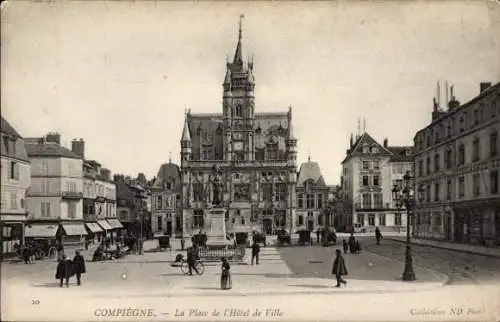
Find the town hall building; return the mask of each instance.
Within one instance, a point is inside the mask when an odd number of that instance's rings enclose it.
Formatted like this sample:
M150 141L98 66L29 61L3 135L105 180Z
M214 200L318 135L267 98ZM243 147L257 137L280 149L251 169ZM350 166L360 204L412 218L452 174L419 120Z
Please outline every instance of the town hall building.
M260 113L255 108L255 99L254 92L255 84L253 61L244 61L242 53L242 30L240 21L239 36L233 61L228 63L223 84L223 96L222 113L198 114L187 111L181 140L181 164L183 231L187 236L202 230L208 230L210 223L207 215L212 199L211 179L212 167L216 164L222 173L223 191L223 205L227 210L226 215L227 233L261 231L270 235L282 228L292 233L295 228L295 195L297 176L296 150L297 142L292 129L292 111L291 107L286 112L274 112Z

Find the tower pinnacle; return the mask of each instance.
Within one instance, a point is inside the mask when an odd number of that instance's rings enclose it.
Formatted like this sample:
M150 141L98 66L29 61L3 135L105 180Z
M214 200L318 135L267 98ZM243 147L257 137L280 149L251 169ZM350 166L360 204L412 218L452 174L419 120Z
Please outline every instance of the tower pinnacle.
M236 49L235 54L233 61L233 64L243 65L242 52L242 21L244 17L244 15L242 14L240 15L239 28L239 32L238 41Z

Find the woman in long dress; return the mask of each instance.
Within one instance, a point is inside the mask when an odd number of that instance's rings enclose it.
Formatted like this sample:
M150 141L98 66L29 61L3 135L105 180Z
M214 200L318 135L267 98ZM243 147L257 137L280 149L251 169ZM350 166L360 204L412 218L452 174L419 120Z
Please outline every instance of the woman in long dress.
M226 258L222 258L222 265L221 270L222 268L221 277L221 289L226 290L227 290L232 288L232 283L230 271L230 266Z

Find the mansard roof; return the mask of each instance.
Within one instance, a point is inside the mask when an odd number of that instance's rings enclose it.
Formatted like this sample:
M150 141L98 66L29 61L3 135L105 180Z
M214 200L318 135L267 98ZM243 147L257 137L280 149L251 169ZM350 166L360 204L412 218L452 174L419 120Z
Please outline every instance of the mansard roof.
M179 166L173 163L169 162L161 165L154 183L154 187L157 188L163 188L165 183L172 180L172 179L175 180L175 183L178 184L180 183L181 174Z
M309 160L308 162L301 164L298 175L297 186L304 186L306 181L311 180L318 186L326 186L325 181L322 175L320 167L318 163Z
M392 154L391 158L391 162L412 162L413 160L414 148L413 146L389 146L388 149Z
M2 135L2 139L0 143L0 155L16 159L23 161L29 162L25 141L23 139L15 129L1 116L1 121L0 128ZM14 141L9 144L14 144L15 148L11 150L10 146L7 146L9 140L3 138L9 138Z

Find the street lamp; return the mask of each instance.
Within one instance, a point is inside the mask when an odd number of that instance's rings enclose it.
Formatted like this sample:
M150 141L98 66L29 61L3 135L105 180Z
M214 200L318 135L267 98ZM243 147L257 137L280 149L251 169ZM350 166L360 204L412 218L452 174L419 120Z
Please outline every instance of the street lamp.
M413 266L413 260L411 251L410 234L410 218L415 207L414 183L414 179L408 170L403 179L403 188L396 185L392 188L393 199L399 212L404 207L407 212L407 227L405 261L404 271L402 277L402 281L414 281L416 278ZM423 201L423 190L421 187L418 191L419 197L418 195L419 201Z

